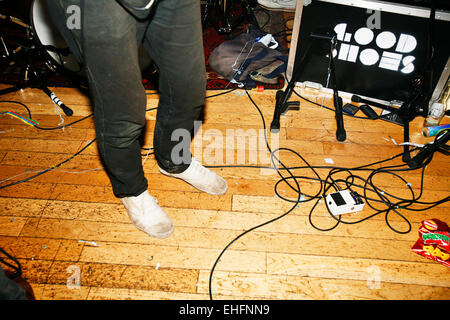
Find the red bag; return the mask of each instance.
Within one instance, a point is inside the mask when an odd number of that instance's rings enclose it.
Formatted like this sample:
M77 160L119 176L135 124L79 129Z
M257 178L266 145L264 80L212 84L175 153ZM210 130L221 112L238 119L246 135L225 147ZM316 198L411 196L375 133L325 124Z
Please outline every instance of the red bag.
M412 251L427 258L438 262L450 268L450 229L446 223L436 219L422 220L422 225L419 231L419 238L412 248Z

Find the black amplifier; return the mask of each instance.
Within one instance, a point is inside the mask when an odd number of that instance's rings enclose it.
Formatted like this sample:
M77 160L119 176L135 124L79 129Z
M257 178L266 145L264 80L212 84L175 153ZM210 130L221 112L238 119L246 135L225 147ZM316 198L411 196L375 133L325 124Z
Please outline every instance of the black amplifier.
M431 61L433 98L429 101L436 100L446 86L449 77L450 33L450 20L449 1L436 1L434 22L430 25L431 0L413 1L337 0L298 0L293 29L288 65L286 74L289 81L305 50L312 32L318 29L331 29L338 35L333 53L338 87L343 96L355 94L382 102L395 102L400 103L406 101L410 95L413 81L423 72L428 62ZM328 81L329 55L312 54L297 80L297 85L313 87L332 92ZM431 42L432 51L428 49Z

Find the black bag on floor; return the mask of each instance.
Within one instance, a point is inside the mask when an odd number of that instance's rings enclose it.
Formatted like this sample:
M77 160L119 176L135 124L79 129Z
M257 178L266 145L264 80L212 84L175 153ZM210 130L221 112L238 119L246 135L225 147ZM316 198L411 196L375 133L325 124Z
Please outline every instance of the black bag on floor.
M255 81L266 83L277 83L278 76L286 71L287 56L278 50L278 44L271 34L265 33L255 28L250 27L249 32L240 35L233 39L224 42L214 49L209 57L209 64L214 71L232 83L236 83L241 87L255 87Z

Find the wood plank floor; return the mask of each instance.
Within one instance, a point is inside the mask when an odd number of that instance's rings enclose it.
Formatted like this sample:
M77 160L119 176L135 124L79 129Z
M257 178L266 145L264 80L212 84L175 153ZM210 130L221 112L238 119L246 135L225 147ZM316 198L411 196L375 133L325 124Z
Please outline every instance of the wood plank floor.
M294 204L280 198L296 198L296 194L282 183L275 194L274 185L281 178L271 169L243 167L219 167L225 164L270 165L268 154L260 151L265 144L227 144L225 140L254 135L261 137L262 118L248 97L237 91L208 99L201 130L194 139L192 153L227 179L230 188L225 195L216 197L198 192L185 183L159 174L153 156L143 157L150 191L173 219L176 227L174 234L166 240L154 239L136 229L130 222L123 207L114 196L100 161L95 143L67 163L34 179L0 190L0 246L21 261L24 276L31 284L37 299L209 299L209 279L214 262L225 247L244 231L280 216L292 208L291 212L282 218L246 234L233 243L222 256L213 273L211 291L215 299L450 299L450 269L411 252L421 221L427 218L437 218L450 223L449 202L425 211L401 211L411 224L411 232L404 234L396 233L388 227L382 214L358 224L340 224L332 231L319 231L312 226L308 218L313 202ZM280 133L269 137L271 147L292 148L313 166L355 167L391 157L401 152L402 130L399 126L379 120L374 121L344 117L348 140L342 143L336 142L334 113L302 100L300 110L291 110L282 117ZM7 115L0 116L0 186L23 179L66 160L95 138L92 117L61 130L39 130ZM41 127L54 127L63 122L46 95L38 90L27 89L1 98L26 103ZM450 167L446 157L438 153L425 171L423 201L436 201L449 195ZM73 117L63 117L66 124L91 114L90 100L75 89L51 88L75 112ZM374 182L387 193L402 197L412 197L403 180L387 175L377 175ZM253 92L249 94L260 108L268 127L272 119L275 91ZM311 220L317 227L328 228L336 224L320 202L313 213ZM421 171L400 173L417 195L420 189ZM306 164L291 152L282 151L278 155L287 167L300 167ZM417 118L411 125L411 139L418 143L433 141L420 135L423 118ZM301 193L312 195L318 191L320 184L315 180L299 179ZM156 110L147 112L146 148L151 146ZM330 98L298 87L298 92L315 101L330 105ZM408 230L408 223L393 213L388 220L395 229ZM366 206L363 212L342 217L346 221L356 221L375 212ZM1 109L26 114L22 107L9 103L0 103ZM148 107L157 107L158 95L148 94ZM295 175L313 177L310 169L295 169ZM329 173L328 167L316 170L322 179ZM221 91L210 91L209 97ZM367 178L368 172L357 172ZM291 100L300 100L294 94ZM398 159L391 163L402 164Z

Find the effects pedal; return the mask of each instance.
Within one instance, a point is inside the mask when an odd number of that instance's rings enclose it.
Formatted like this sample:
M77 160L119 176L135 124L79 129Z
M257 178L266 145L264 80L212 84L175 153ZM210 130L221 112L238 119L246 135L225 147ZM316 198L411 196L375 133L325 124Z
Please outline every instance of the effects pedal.
M404 125L398 114L399 113L383 110L380 116L380 119L383 120L399 125L403 126Z
M357 193L349 190L342 190L337 192L329 194L325 197L327 207L334 216L355 212L361 211L364 207L364 203L360 197Z
M361 111L369 118L372 119L376 119L378 118L378 114L368 105L366 104L364 104L360 106Z
M350 103L346 103L343 108L343 112L352 116L356 114L359 110L360 109L359 107L354 105Z

